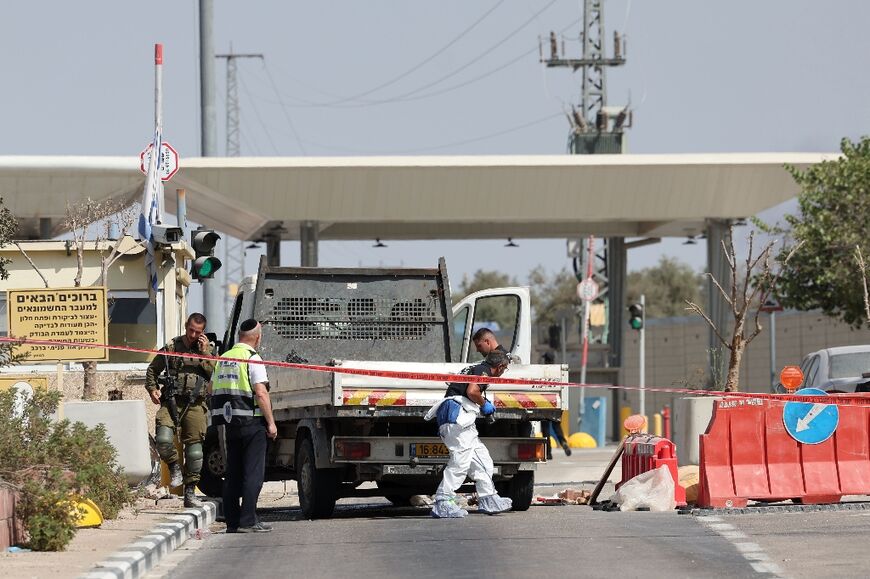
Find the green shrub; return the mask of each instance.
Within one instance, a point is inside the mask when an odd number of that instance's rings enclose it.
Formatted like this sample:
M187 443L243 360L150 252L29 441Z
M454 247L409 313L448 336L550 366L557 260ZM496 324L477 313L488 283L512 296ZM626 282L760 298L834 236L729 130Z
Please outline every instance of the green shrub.
M78 515L77 511L72 508L69 500L70 486L60 469L53 469L40 476L38 480L29 480L22 485L21 515L29 537L29 545L32 549L40 551L62 551L75 535L76 529L75 525Z
M117 452L110 443L103 427L89 428L81 423L71 423L67 420L53 421L50 416L57 411L61 393L38 389L31 399L16 405L16 391L0 392L0 463L0 476L19 486L22 491L21 515L30 538L29 546L36 550L62 550L74 536L77 515L70 498L76 496L88 497L97 504L106 518L114 518L122 507L130 502L132 497L121 469L117 464Z

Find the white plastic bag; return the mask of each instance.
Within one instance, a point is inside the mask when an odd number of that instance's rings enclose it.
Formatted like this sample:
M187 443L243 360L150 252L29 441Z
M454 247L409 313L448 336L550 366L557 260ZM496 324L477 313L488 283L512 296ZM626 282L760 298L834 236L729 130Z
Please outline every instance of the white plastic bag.
M676 502L674 497L675 483L667 466L663 466L641 474L631 479L622 485L611 500L620 506L620 511L632 511L647 507L650 511L669 511L676 508Z

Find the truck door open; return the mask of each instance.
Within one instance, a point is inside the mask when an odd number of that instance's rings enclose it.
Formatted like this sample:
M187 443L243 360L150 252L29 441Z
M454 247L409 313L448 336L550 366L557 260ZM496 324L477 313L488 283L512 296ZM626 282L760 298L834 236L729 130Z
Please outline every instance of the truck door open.
M240 317L245 293L239 292L236 297L226 329L222 346L222 353L230 349L235 343L235 339L237 336L237 328L240 321Z
M471 342L472 335L481 328L486 327L492 330L501 345L510 352L517 362L524 364L530 364L531 344L530 294L527 287L489 289L473 293L461 300L453 309L453 338L455 346L453 350L459 362L477 361L481 358Z

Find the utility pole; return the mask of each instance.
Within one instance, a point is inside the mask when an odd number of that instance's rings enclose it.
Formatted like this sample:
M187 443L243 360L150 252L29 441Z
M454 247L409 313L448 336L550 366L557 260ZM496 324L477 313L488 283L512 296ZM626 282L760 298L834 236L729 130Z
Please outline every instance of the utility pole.
M213 0L199 0L200 62L201 138L201 155L204 157L217 156L217 139L214 70L213 24L214 4Z
M264 60L264 55L259 53L233 53L232 44L228 53L213 55L218 59L225 59L226 63L226 156L231 157L240 156L240 110L238 94L237 59L243 58Z
M568 68L581 74L579 102L565 112L571 128L568 140L568 152L574 154L617 154L625 151L624 129L632 127L632 115L629 104L618 107L608 107L606 76L607 68L625 65L626 42L624 36L614 31L611 57L606 55L604 16L604 0L583 0L583 22L580 32L581 54L579 58L566 56L565 40L552 31L549 37L549 56L545 58L543 44L539 41L540 60L549 68ZM602 251L596 262L595 277L602 285L596 304L603 304L607 313L607 321L601 332L601 339L609 348L607 365L618 369L622 364L622 347L624 286L627 270L627 246L623 237L610 237L603 240ZM587 264L582 257L585 252L581 251L569 257L575 258L575 271L579 282ZM612 424L618 424L619 406L618 394L614 391ZM582 247L578 239L574 247Z
M237 59L243 58L264 60L263 54L255 53L234 53L231 45L228 53L214 55L218 59L225 59L226 63L226 157L240 157L240 109L238 92ZM244 276L244 240L237 239L224 234L224 262L226 266L222 275L225 303L225 310L229 311L232 306L235 295L232 284L239 283Z
M201 156L206 157L217 156L217 138L214 71L214 47L213 34L214 0L199 0L200 64L201 128ZM204 279L200 281L203 293L203 313L209 320L210 329L221 330L223 313L221 294L221 287L213 280Z
M605 53L603 0L584 0L583 28L580 32L583 53L580 58L567 57L564 53L564 40L560 43L554 31L550 33L550 58L543 57L543 47L539 44L541 60L549 68L570 68L581 73L581 87L579 107L572 106L568 119L572 129L569 144L570 152L576 154L622 153L624 149L623 130L631 126L631 112L628 105L615 109L607 108L606 69L625 64L625 38L618 33L614 32L612 57L607 57Z

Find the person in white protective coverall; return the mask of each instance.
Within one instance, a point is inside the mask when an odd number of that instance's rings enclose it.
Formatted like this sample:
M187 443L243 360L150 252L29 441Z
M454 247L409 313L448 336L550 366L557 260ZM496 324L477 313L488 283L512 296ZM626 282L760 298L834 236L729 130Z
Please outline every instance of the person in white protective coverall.
M431 407L425 416L426 420L437 419L440 436L449 451L449 460L443 472L443 479L436 492L435 501L431 514L437 518L459 518L468 515L467 511L459 507L456 502L456 492L468 476L474 481L478 496L478 511L489 514L495 514L511 510L512 500L498 496L492 478L494 466L487 448L479 439L475 421L480 415L489 416L495 412L494 405L483 396L489 384L483 383L454 383L449 383L445 398ZM504 351L493 351L487 355L483 362L463 369L462 374L486 377L500 377L507 368L510 361Z

